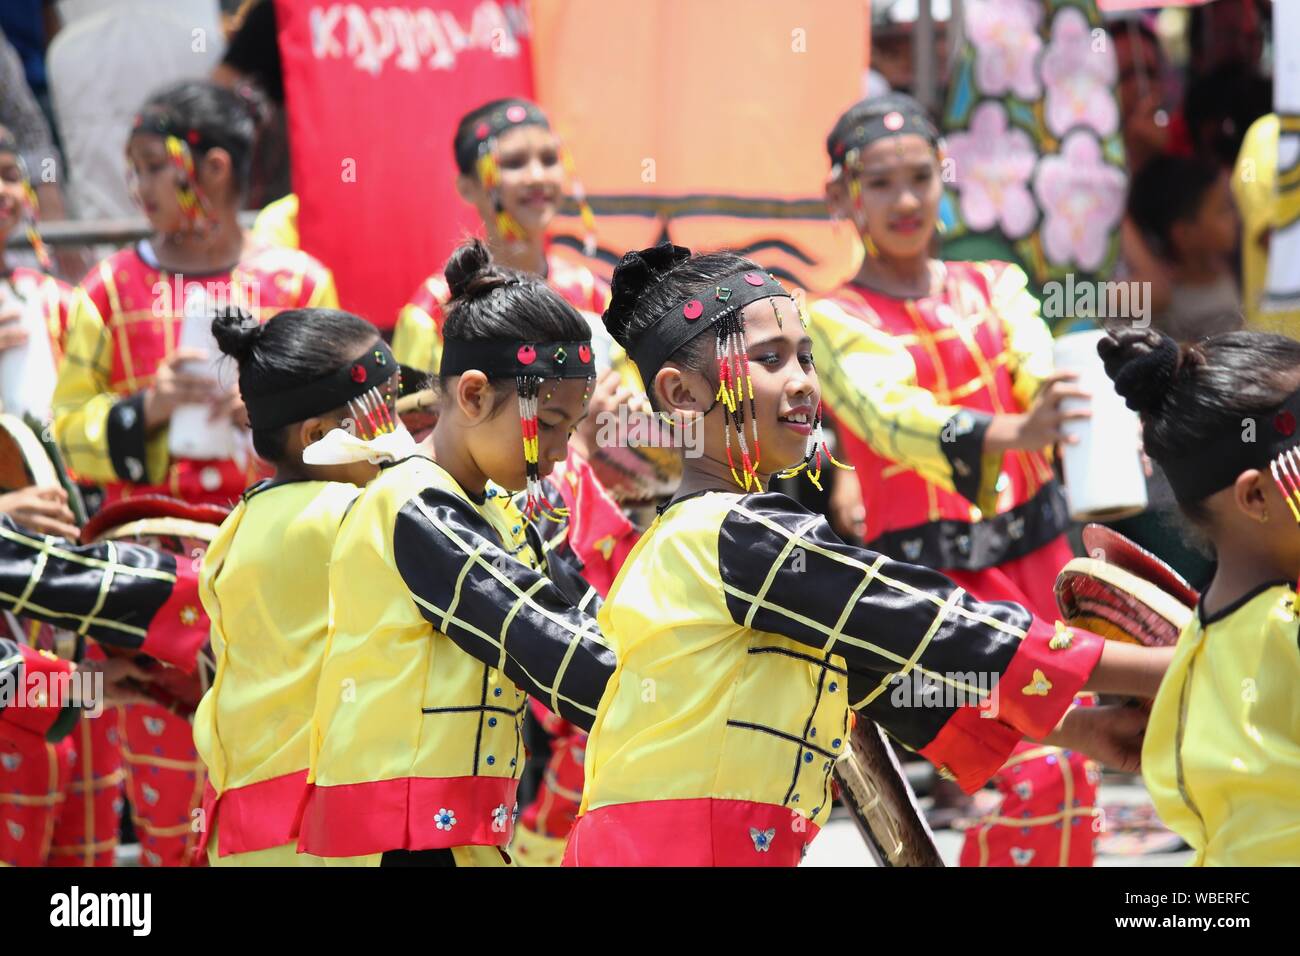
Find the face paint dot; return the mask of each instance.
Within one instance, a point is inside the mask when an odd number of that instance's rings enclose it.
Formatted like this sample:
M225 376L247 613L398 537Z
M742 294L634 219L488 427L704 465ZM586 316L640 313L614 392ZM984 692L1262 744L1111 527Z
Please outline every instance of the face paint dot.
M516 123L521 122L526 118L527 114L526 110L523 106L515 105L509 108L506 113L506 118L510 121Z
M697 299L693 299L686 303L682 311L684 317L689 321L693 321L699 319L703 312L703 305L701 301Z
M745 274L743 277L745 282L746 282L752 286L760 286L764 284L764 279L760 274L751 272Z
M527 366L532 364L536 359L536 349L530 345L525 345L520 347L517 353L517 359L523 365Z
M885 128L891 131L895 131L902 128L904 121L902 114L896 111L887 113L882 122Z

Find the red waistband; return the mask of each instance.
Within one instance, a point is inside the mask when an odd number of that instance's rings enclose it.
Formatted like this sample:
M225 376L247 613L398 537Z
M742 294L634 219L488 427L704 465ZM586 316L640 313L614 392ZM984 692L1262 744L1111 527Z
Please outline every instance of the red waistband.
M795 866L820 828L793 808L747 801L698 798L618 804L601 807L580 817L569 838L563 862L568 866Z
M272 848L293 842L298 811L302 803L307 784L307 770L303 769L266 780L217 793L209 781L205 785L202 807L206 823L199 841L199 851L203 853L220 814L220 828L218 840L218 855L223 856Z
M476 845L507 846L512 836L518 780L508 777L469 776L456 778L403 778L335 786L308 786L298 827L299 850L324 857L358 856L398 849L421 850Z

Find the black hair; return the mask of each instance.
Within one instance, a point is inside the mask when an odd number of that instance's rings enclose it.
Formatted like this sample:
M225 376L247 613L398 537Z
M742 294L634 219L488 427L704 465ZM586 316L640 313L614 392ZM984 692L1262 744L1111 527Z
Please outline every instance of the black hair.
M581 314L541 277L502 266L495 262L487 246L477 238L464 243L453 252L443 271L451 296L445 308L444 339L462 341L497 340L541 342L586 340L591 337L591 327ZM514 389L516 383L503 381L497 384Z
M221 351L235 359L238 366L240 393L245 396L273 395L318 380L333 372L372 345L381 335L374 325L352 313L329 308L305 308L282 311L265 323L260 323L241 310L232 308L213 319L212 332ZM252 433L254 447L260 457L277 465L285 457L290 426L272 429L254 429Z
M1206 443L1232 429L1241 429L1242 418L1268 412L1277 407L1300 385L1300 342L1278 334L1239 331L1210 336L1196 343L1180 345L1155 329L1114 328L1098 343L1098 351L1117 392L1142 419L1145 452L1158 464L1196 454ZM1203 526L1208 518L1202 502L1180 504L1185 515Z
M1247 130L1254 121L1272 110L1272 83L1251 66L1235 61L1229 61L1194 79L1189 86L1184 98L1183 112L1188 131L1197 154L1212 159L1227 168L1235 163Z
M220 147L229 153L232 163L232 174L237 191L243 193L249 182L253 150L259 120L257 103L248 96L207 81L187 80L169 86L152 94L141 107L140 114L146 117L160 117L182 138L188 130L196 130L202 142L194 148L196 164L207 148Z
M833 160L837 159L836 150L840 143L853 139L854 131L865 123L881 119L890 113L897 112L919 123L923 130L922 134L933 148L937 143L940 134L926 109L919 101L907 94L895 91L862 99L844 111L826 138L826 150Z
M1194 219L1207 195L1221 177L1222 169L1215 164L1201 159L1161 155L1152 159L1134 176L1131 183L1127 206L1129 215L1157 254L1168 260L1175 260L1177 251L1173 248L1172 231L1176 223Z
M765 271L756 263L735 253L725 251L692 255L684 248L663 244L626 254L613 272L611 301L604 315L606 328L615 340L630 353L646 334L653 335L656 322L665 312L684 301L711 292L722 277L746 270ZM711 377L716 368L715 335L703 334L689 341L668 359L682 367ZM652 404L658 408L652 380L644 382ZM643 377L654 370L641 370Z

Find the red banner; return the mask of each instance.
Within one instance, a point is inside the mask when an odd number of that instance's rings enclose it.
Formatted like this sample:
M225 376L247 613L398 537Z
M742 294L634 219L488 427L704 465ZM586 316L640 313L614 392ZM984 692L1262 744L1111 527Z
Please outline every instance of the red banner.
M300 199L299 227L302 247L333 269L342 304L384 328L393 327L399 309L427 275L440 269L453 246L479 226L475 211L457 196L451 144L457 120L471 108L503 95L532 95L530 34L525 3L484 0L408 0L404 3L358 0L342 3L313 0L275 0L287 102L293 186Z

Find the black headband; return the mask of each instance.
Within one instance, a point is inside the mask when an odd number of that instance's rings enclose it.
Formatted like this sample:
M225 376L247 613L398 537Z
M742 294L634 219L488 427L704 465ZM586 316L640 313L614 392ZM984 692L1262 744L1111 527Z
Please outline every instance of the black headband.
M1251 469L1268 470L1269 464L1276 456L1300 443L1295 434L1300 416L1300 389L1272 410L1244 417L1226 432L1199 445L1195 454L1160 462L1179 503L1185 505L1193 504L1220 490L1231 486L1242 472Z
M472 369L479 370L490 379L515 378L524 376L553 379L593 378L596 372L590 340L534 343L511 340L468 340L446 339L444 345L439 372L441 376L453 376Z
M472 174L478 156L491 140L505 131L518 126L535 125L550 129L549 120L537 105L522 99L512 99L501 102L489 111L483 113L471 124L467 124L453 146L458 170L463 174Z
M397 373L398 365L389 348L382 340L377 340L370 351L323 377L312 382L286 390L257 395L243 395L251 426L254 430L275 429L339 408L384 383Z
M644 382L651 388L654 377L666 361L681 348L726 316L738 313L746 306L761 299L779 296L792 297L779 281L763 271L748 269L723 276L709 293L675 305L660 316L630 351Z
M842 119L828 138L827 149L833 163L842 163L849 151L862 149L885 137L913 134L922 136L932 147L937 144L939 137L938 131L923 109L900 101L896 108L852 122Z
M136 115L132 129L132 135L139 133L149 133L165 138L173 136L187 144L193 152L202 152L218 146L230 148L211 139L196 128L184 127L176 123L172 117L165 113L150 111Z

